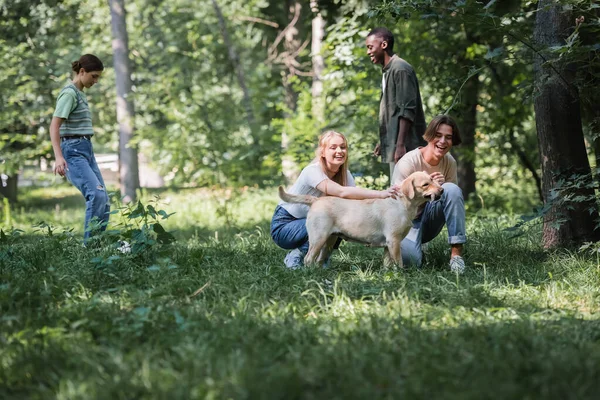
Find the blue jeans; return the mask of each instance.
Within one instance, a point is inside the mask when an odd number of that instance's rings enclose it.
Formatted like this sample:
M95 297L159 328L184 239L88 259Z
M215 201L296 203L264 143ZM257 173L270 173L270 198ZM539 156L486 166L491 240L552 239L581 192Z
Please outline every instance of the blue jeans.
M67 178L83 195L86 202L86 206L84 226L84 242L93 234L92 229L93 227L91 223L94 218L99 222L99 231L105 230L109 219L110 203L103 179L94 156L92 144L90 140L84 139L70 139L61 142L61 149L64 157L67 163L67 170L66 174Z
M425 208L420 216L413 221L413 226L406 237L401 243L402 260L404 265L412 265L421 266L422 262L422 244L430 241L436 237L441 231L445 224L448 230L448 240L449 244L462 244L466 242L465 211L464 202L462 191L456 184L450 183L444 183L442 186L444 191L440 199L436 201L427 203Z
M273 241L280 247L284 249L291 250L299 248L303 254L307 254L309 247L309 239L306 227L306 218L299 219L294 217L282 207L278 205L275 210L271 223L270 231ZM338 249L343 239L338 238L334 244L333 249Z
M281 248L289 250L299 248L305 255L308 251L309 245L307 229L306 228L306 218L298 219L291 215L282 207L278 205L275 210L271 223L271 236L274 242Z

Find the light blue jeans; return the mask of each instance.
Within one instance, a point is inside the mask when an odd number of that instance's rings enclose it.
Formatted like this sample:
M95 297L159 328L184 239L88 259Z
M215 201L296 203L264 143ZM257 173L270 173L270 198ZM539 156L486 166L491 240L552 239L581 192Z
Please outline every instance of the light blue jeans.
M309 247L309 239L306 224L306 218L297 219L289 213L282 207L278 205L272 218L270 230L273 241L280 247L287 250L300 249L303 254L307 254ZM332 249L338 249L342 239L338 238Z
M284 208L278 205L272 218L270 230L273 241L280 247L284 249L290 250L298 248L305 254L307 253L309 248L308 233L306 227L306 218L297 219L286 211Z
M105 230L109 219L110 203L103 179L94 156L92 144L91 140L82 138L80 139L69 139L61 141L61 149L64 157L67 163L67 170L66 174L67 178L84 196L86 203L86 207L84 225L84 243L94 233L95 227L91 221L95 219L99 223L98 228L101 232Z
M421 267L423 255L422 250L422 244L433 240L441 231L445 224L448 230L448 240L449 244L462 244L466 242L465 212L464 201L461 189L455 183L444 183L442 186L444 191L440 199L436 201L427 203L425 208L420 216L413 221L413 226L406 237L401 243L402 259L404 265L413 265Z

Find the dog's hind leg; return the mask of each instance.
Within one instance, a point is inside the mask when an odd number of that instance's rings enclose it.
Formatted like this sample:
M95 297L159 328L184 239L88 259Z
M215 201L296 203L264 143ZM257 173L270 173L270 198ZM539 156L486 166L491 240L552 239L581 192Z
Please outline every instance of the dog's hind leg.
M333 251L335 245L339 238L335 235L333 235L328 238L325 245L322 248L317 259L318 264L322 266L328 261Z
M304 262L305 265L310 265L315 263L319 257L323 248L328 240L328 236L323 235L315 238L313 234L312 238L309 234L309 248L308 252L305 257Z

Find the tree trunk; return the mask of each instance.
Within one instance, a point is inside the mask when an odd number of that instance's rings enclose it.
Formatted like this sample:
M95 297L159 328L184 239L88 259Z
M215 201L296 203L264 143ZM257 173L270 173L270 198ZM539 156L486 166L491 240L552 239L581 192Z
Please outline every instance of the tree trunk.
M592 134L595 135L593 141L593 145L595 165L596 170L595 175L597 181L600 181L600 120L600 103L596 107L595 114L591 125L592 127Z
M17 203L18 175L16 172L15 174L10 176L4 181L0 180L0 195L8 199L11 204Z
M587 156L583 136L579 98L576 87L572 84L575 72L573 66L558 62L547 63L541 54L536 54L535 67L535 85L536 89L534 105L542 171L542 185L545 205L550 208L544 217L543 244L546 248L593 240L598 236L594 228L598 216L595 201L594 190L585 188L573 189L568 193L577 196L584 200L565 205L552 198L552 193L560 179L568 178L574 174L590 176L590 167ZM574 20L570 12L563 12L561 5L553 5L552 0L540 0L534 28L534 38L539 47L563 45Z
M297 178L300 172L296 162L290 153L289 148L291 143L291 139L285 127L282 133L282 171L286 180L286 184L291 185ZM284 116L285 120L291 118L297 107L297 99L298 95L293 88L291 81L293 74L290 68L287 70L282 71L283 79L282 77L285 94L285 102L287 110ZM289 25L285 28L284 43L284 47L290 58L286 61L286 65L291 65L293 59L293 55L300 46L300 42L297 37L299 32L298 29L295 25ZM297 0L288 0L290 21L299 20L299 16L301 11L301 3Z
M325 118L324 111L324 100L322 96L323 88L322 76L325 65L323 56L321 53L322 44L325 31L325 22L319 10L318 0L311 0L311 9L315 14L312 20L312 41L311 45L312 61L313 82L312 83L312 114L314 119L318 122L320 127L324 122Z
M479 76L478 74L471 77L464 85L462 91L460 113L458 120L459 127L462 141L462 145L457 146L453 152L457 159L458 167L458 181L463 193L465 199L468 199L471 194L475 192L476 175L475 170L475 134L477 123L476 116L479 92Z
M255 120L250 93L247 86L244 72L238 55L230 39L224 18L216 0L212 0L212 3L218 18L220 30L225 44L228 50L228 56L233 68L236 72L238 83L243 93L243 102L246 113L247 120L252 136L254 142L258 144L258 138L255 137Z
M132 92L131 69L129 57L128 38L126 23L126 12L124 0L109 0L111 19L112 34L113 38L112 43L117 95L117 118L119 126L119 163L121 194L124 202L136 201L136 191L139 187L139 173L137 147L130 142L134 136L134 110L133 101L129 98Z

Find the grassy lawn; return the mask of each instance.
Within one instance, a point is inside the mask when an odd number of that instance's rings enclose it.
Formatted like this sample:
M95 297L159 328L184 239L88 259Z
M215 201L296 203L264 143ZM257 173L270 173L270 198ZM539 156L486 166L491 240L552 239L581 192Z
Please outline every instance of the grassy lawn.
M65 187L23 190L20 205L12 210L12 224L24 234L3 225L6 236L0 240L0 399L270 398L291 399L407 398L462 399L597 399L600 388L600 264L597 257L582 251L543 252L535 229L513 238L503 229L513 222L511 217L495 218L471 215L468 223L467 272L459 277L447 270L447 246L442 235L427 248L424 268L395 272L381 270L382 250L344 243L327 270L286 271L282 262L285 252L271 243L268 226L276 201L276 190L249 190L239 193L187 190L161 193L160 207L175 214L161 223L178 238L172 245L150 245L144 252L121 254L111 236L89 249L80 245L83 201L75 190ZM115 213L112 228L123 230L123 217ZM43 221L54 228L37 230L31 226ZM145 193L143 201L147 204L156 193ZM74 235L62 232L72 226Z

